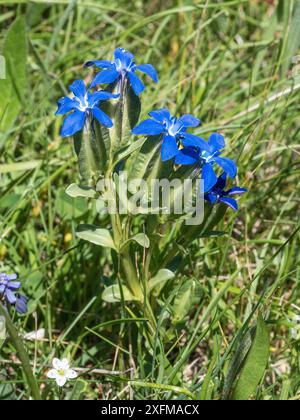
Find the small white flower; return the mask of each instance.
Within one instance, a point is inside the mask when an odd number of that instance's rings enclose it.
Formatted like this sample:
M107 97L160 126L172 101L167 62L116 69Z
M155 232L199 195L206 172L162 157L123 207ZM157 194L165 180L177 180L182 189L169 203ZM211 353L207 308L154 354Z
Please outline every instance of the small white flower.
M53 369L48 372L47 375L48 378L56 380L56 382L59 387L63 387L66 383L68 380L77 378L77 373L73 370L70 367L69 360L65 359L60 360L56 358L54 358L52 363L53 367Z

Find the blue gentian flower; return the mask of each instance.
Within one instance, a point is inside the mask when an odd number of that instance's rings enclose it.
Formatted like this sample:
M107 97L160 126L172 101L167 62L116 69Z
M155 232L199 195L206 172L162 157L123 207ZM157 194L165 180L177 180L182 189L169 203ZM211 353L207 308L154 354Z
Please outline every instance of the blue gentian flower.
M221 151L225 146L225 139L221 134L215 133L210 136L208 143L203 139L201 139L196 137L191 139L186 137L182 142L185 148L181 150L176 157L175 162L176 164L187 165L198 165L202 170L202 178L204 181L204 193L209 192L216 184L218 180L217 176L214 170L214 165L216 164L222 168L232 179L236 177L237 173L237 167L234 161L228 158L220 157ZM204 141L209 148L204 149L203 146Z
M0 273L0 299L6 307L6 304L14 305L18 313L23 314L27 313L27 298L24 296L19 294L18 292L21 287L21 282L17 281L17 274L8 275L5 273Z
M248 191L247 189L238 187L234 187L226 191L225 190L227 179L227 174L224 172L218 179L217 183L215 185L209 193L205 195L205 200L213 204L218 203L216 202L221 202L232 208L233 210L238 211L238 205L236 200L232 198L232 196L244 194Z
M158 83L158 76L154 67L150 64L136 65L134 55L122 48L119 48L115 50L113 62L102 60L90 61L85 64L85 66L89 67L94 65L104 70L98 74L92 82L91 87L101 84L110 84L115 82L119 82L123 83L125 79L129 79L131 85L136 95L139 96L144 91L145 87L140 78L136 75L136 71L140 71L146 74L156 83Z
M132 131L133 134L138 135L155 136L162 135L162 147L161 154L163 162L174 158L179 153L178 142L182 142L184 144L187 142L201 144L202 149L208 152L210 149L208 144L206 141L191 134L187 133L187 128L192 127L196 127L202 122L190 114L184 115L178 119L176 117L172 117L170 113L167 109L161 109L148 113L152 118L144 121L135 127Z
M86 121L86 118L92 116L105 126L109 128L113 126L112 121L108 115L101 110L98 106L100 102L120 97L117 95L102 91L91 93L87 90L85 83L81 79L73 83L70 87L70 91L74 94L74 98L64 97L58 101L58 109L55 115L64 115L72 111L74 111L65 118L61 131L61 137L67 137L72 136L83 129Z

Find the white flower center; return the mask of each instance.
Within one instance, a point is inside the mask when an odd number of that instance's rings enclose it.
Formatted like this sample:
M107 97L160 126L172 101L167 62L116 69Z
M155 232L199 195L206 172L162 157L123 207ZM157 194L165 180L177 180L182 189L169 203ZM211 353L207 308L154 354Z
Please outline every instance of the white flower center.
M81 98L79 99L78 97L77 99L79 103L78 109L83 112L84 112L89 108L88 97L88 96L87 93L83 99Z
M128 65L126 65L119 59L118 58L115 62L116 70L125 74L126 72L131 70L134 64L133 60L132 59Z
M166 130L170 136L176 137L176 136L178 133L178 127L176 127L176 122L178 121L174 118L175 119L168 120L164 120L163 125L165 126Z
M177 129L176 129L174 124L172 124L172 126L168 128L168 132L170 135L175 137L178 132Z

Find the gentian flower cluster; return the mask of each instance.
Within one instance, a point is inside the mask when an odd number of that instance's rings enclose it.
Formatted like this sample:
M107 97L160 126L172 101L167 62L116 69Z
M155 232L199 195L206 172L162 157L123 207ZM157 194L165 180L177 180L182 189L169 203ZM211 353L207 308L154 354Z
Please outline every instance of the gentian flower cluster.
M223 178L228 176L233 180L237 175L237 167L234 161L220 155L225 147L225 138L219 133L214 133L209 137L208 141L198 136L191 134L188 130L199 126L202 122L197 118L189 114L176 118L166 109L158 109L149 113L150 118L140 123L132 130L132 134L157 137L161 138L161 157L163 162L174 160L175 165L190 165L196 168L204 182L204 193L207 200L213 203L222 202L237 210L237 202L229 196L236 194L242 194L247 190L237 188L224 192ZM72 136L79 131L83 130L86 123L96 120L107 128L111 128L113 123L110 117L100 108L101 102L117 98L124 94L125 83L130 85L138 97L146 88L135 72L139 71L145 73L156 83L158 82L157 72L151 64L136 64L134 55L119 47L114 53L114 61L100 60L88 61L84 67L95 66L103 70L96 76L88 89L82 80L74 82L69 88L75 97L65 97L59 100L58 105L57 115L63 115L68 114L65 119L60 133L64 137ZM90 91L102 84L110 85L109 92L103 91ZM216 170L219 166L224 173L219 179ZM120 93L115 94L111 93L112 90Z
M118 98L122 92L122 87L125 81L129 80L134 92L138 96L144 91L145 86L136 74L136 70L145 73L157 83L158 79L157 73L154 67L149 64L136 65L134 56L129 52L123 49L119 48L115 50L113 62L102 60L90 61L85 64L86 68L94 65L104 70L97 75L88 89L83 80L77 80L69 88L75 97L62 97L58 102L58 109L55 115L63 115L68 114L64 121L61 131L61 137L69 137L84 129L87 119L94 118L101 124L108 128L112 128L113 124L111 119L100 107L101 102ZM104 91L95 91L93 94L90 90L101 84L112 84L117 82L119 86L119 90L120 94L114 94Z
M9 275L5 273L0 273L0 300L6 307L7 304L15 306L16 310L19 314L25 314L27 311L27 299L24 295L18 294L21 287L21 282L17 281L17 275L15 274Z
M238 211L238 204L236 200L231 196L241 195L247 192L248 190L244 188L237 187L237 186L225 191L227 180L227 175L224 171L220 177L219 177L217 182L214 186L209 193L205 194L205 200L212 204L216 204L217 202L221 202L232 208L233 210Z
M144 121L135 127L131 132L136 135L157 136L162 135L162 145L161 154L163 162L173 159L176 165L193 165L201 169L204 185L204 189L203 193L208 193L217 183L218 179L214 168L216 165L220 167L233 179L237 176L237 167L234 161L220 156L222 151L225 147L225 139L221 134L217 133L212 134L208 141L187 132L187 128L200 126L201 121L191 115L185 115L178 119L172 116L166 108L148 113L152 118Z

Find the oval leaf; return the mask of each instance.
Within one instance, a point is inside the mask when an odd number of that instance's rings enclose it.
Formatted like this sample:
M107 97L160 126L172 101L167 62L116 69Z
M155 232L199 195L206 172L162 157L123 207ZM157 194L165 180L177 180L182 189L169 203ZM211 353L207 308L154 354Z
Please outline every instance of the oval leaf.
M201 299L202 293L201 288L199 284L196 280L188 280L181 286L178 292L174 302L173 308L173 322L175 325L183 321L186 316L188 315L193 306L198 305Z
M159 292L163 287L166 283L167 281L173 279L175 276L175 274L171 271L167 269L162 269L161 271L160 269L156 276L151 279L149 283L149 291L150 293L153 289L157 289L156 292Z
M66 190L66 194L69 196L73 198L81 197L92 198L96 198L96 192L92 187L84 186L80 186L76 184L71 184Z
M122 286L122 293L121 295L120 289L118 284L116 284L106 288L102 294L102 298L105 302L110 303L116 303L121 301L121 297L123 293L123 296L125 301L133 301L137 300L131 293L127 287L123 285Z
M252 345L245 362L233 394L233 400L248 400L255 391L256 388L263 376L269 359L269 349L270 345L269 338L269 332L261 315L258 319L255 337Z
M110 233L107 229L102 229L96 226L83 224L78 226L77 231L76 233L79 238L100 246L105 247L111 248L115 250L116 250L116 246L115 245L112 237Z

